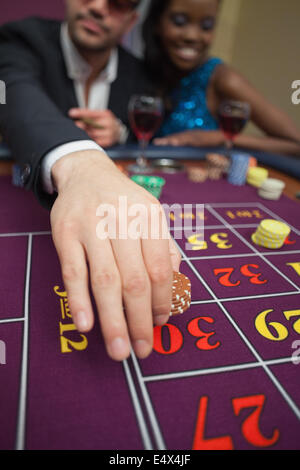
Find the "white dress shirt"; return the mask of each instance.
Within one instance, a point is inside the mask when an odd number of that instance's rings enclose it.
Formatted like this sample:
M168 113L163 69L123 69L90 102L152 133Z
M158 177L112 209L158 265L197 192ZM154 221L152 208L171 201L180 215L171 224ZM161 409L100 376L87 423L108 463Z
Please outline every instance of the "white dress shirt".
M118 62L118 52L115 48L111 54L107 65L92 84L90 89L87 104L85 101L85 83L91 73L91 67L83 58L79 53L69 36L67 23L63 23L61 27L61 35L60 39L64 59L66 66L68 76L74 83L74 87L79 107L97 110L103 110L107 109L111 85L112 82L116 80L117 76ZM57 147L44 156L42 161L41 170L41 174L44 188L46 192L52 194L55 190L52 180L51 171L53 166L59 159L68 154L73 152L87 150L95 150L104 151L99 145L90 140L83 140L64 144ZM120 136L119 143L124 143L127 139L128 135L128 131L125 125L120 122Z

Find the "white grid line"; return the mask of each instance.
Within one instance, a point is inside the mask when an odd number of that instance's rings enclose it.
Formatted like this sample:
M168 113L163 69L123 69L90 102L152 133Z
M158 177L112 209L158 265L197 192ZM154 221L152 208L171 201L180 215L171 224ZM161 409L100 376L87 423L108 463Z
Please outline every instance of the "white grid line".
M144 382L150 382L168 380L182 378L186 378L198 376L229 372L233 372L241 370L245 370L262 367L261 363L255 362L249 363L234 365L217 367L213 368L187 371L171 373L151 375L149 376L144 376ZM278 365L286 363L293 362L293 357L287 358L275 359L263 361L265 365L271 366Z
M251 257L258 257L257 253L240 253L242 254L223 255L205 256L193 257L189 257L190 260L195 261L199 260L222 259L230 258ZM262 252L259 253L263 256L277 256L299 254L300 256L300 250L294 250L292 251L286 251ZM190 250L193 251L195 250Z
M157 431L159 431L159 436L161 436L154 410L145 384L151 382L158 380L168 380L175 378L202 375L213 373L229 372L237 370L244 370L261 367L266 373L284 399L290 407L299 420L300 418L300 410L280 383L268 367L269 366L292 362L292 358L283 358L264 361L250 342L246 336L226 310L222 303L231 301L290 295L300 295L300 289L292 283L296 290L291 292L276 293L264 295L248 296L238 298L218 299L217 297L190 261L197 260L197 257L189 259L179 245L177 244L182 256L182 261L186 262L206 289L212 295L213 299L204 301L192 302L193 305L216 303L221 309L234 328L256 358L259 362L242 365L230 366L211 369L194 371L188 371L180 373L162 374L144 377L141 372L136 357L132 356L139 383L143 391L143 395L155 436ZM254 253L242 254L243 257L252 256L257 256L261 258L266 262L265 256L296 254L300 253L300 250L295 250L283 252L262 253L256 252L250 244L249 247ZM259 224L242 224L231 226L223 219L221 226L209 226L205 228L227 228L234 233L231 227L238 228L256 228ZM235 204L226 203L228 204L207 204L209 210L212 214L212 206L217 207L257 207L257 203ZM224 256L200 257L199 260L232 257L232 255ZM272 268L276 270L272 263L268 263ZM235 257L242 257L238 253ZM260 209L264 211L264 206ZM244 239L240 239L244 244Z
M27 260L26 269L24 301L24 322L23 339L22 356L21 373L19 395L18 417L17 421L16 440L16 444L15 446L16 450L23 450L25 445L26 416L27 387L28 375L28 365L29 333L29 306L30 284L31 267L32 257L32 235L29 235L28 240Z
M215 303L219 301L222 302L229 302L240 301L249 300L272 297L282 297L290 295L300 295L300 292L296 291L292 291L290 292L276 293L248 296L240 297L218 298L217 300L213 299L206 300L200 301L193 301L192 300L191 305L200 305L208 303Z
M25 232L7 233L0 233L0 238L18 237L27 236L25 237L31 236L35 236L42 235L42 236L46 235L50 235L53 233L50 231L42 231L38 232Z
M255 253L267 263L274 270L289 283L298 291L300 292L300 288L284 274L275 266L263 255L253 246L238 232L228 224L228 222L212 208L208 207L208 208L214 216L218 218L220 221L224 223L224 225L246 245Z
M267 213L271 216L275 218L277 220L279 220L285 223L287 223L285 220L277 215L268 208L263 205L264 204L258 203L257 202L257 207L258 205L260 209ZM289 223L288 224L289 226L292 230L294 232L299 236L300 236L300 231L293 226Z
M149 418L154 435L154 439L156 440L157 450L166 450L166 446L159 426L158 421L149 396L148 391L145 385L139 366L138 362L135 355L133 351L131 351L131 356L136 374L142 394Z
M265 364L259 354L256 350L252 345L244 333L243 333L227 311L221 302L219 300L218 304L244 341L261 364L267 374L271 380L283 397L295 414L299 420L300 418L300 411L299 409L278 380ZM227 226L227 222L211 207L207 206L209 211L214 215L222 222ZM205 282L191 262L189 262L190 267L192 268L198 278L203 282ZM234 234L235 230L228 226ZM213 297L217 299L217 298L211 290L211 294L213 294ZM241 235L241 242L243 240Z
M142 411L138 396L135 387L133 380L127 360L123 360L123 366L129 390L135 411L138 423L138 425L141 435L145 451L146 450L153 450L153 448L144 417Z
M25 320L24 317L21 317L17 318L9 318L0 320L0 324L10 323L21 322Z
M194 266L185 256L185 254L179 246L180 251L182 252L182 256L186 259L190 267L201 282L207 289L216 301L218 305L237 332L261 365L271 380L277 388L283 397L297 417L300 420L300 411L295 404L291 398L283 388L276 378L264 363L264 362L256 350L243 332L238 325L230 315L226 309L210 288Z
M192 230L217 230L224 229L224 225L208 225L204 224L199 226L199 228L196 224L194 227L191 223L191 227L187 226L169 227L170 230L174 232L177 231L183 231L181 232ZM258 226L258 222L257 224L238 224L232 225L236 228L255 228Z

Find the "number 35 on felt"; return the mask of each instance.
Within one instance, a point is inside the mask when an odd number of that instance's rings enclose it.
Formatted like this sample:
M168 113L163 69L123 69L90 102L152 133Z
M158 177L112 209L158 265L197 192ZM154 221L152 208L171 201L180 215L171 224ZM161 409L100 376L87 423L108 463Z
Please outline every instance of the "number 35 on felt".
M187 238L188 242L187 247L187 249L190 249L194 251L204 250L208 249L208 242L203 240L203 234L194 234ZM233 245L229 242L227 233L215 233L210 236L210 242L211 242L216 245L217 248L220 249L224 250L229 249L233 247Z

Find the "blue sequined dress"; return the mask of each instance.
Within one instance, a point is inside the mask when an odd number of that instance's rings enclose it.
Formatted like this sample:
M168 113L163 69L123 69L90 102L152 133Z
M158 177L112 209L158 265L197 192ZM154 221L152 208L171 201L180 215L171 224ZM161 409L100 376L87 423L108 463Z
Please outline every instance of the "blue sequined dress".
M157 135L164 136L188 130L196 129L207 130L215 130L219 128L218 122L211 114L207 106L206 94L210 79L215 69L218 65L223 63L221 59L217 58L210 58L204 64L182 79L179 86L173 90L170 96L171 102L173 106L173 111L166 118Z

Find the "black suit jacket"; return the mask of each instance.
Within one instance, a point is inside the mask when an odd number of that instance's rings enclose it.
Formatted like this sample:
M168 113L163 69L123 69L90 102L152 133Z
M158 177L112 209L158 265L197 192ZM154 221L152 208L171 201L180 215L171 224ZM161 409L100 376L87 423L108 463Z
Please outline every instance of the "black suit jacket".
M29 18L24 20L7 24L0 28L0 79L6 83L6 105L0 105L0 131L11 149L14 157L22 169L21 175L24 187L28 189L33 188L41 203L49 207L54 200L42 191L39 175L41 159L52 149L59 145L72 141L89 139L86 133L75 126L72 120L68 118L68 112L70 108L78 106L74 89L73 81L68 78L60 43L60 29L61 25L59 21L36 18ZM108 108L128 126L127 108L129 99L132 94L150 91L150 86L140 61L120 47L117 79L112 83L111 88Z

